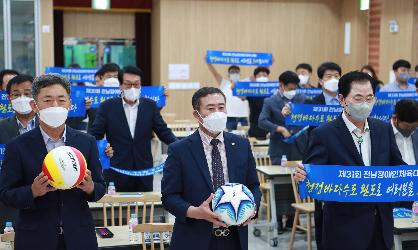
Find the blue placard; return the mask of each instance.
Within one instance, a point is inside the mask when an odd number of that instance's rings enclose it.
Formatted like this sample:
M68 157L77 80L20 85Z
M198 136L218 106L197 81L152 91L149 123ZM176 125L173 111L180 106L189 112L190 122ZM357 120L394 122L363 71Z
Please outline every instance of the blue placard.
M314 97L319 95L322 94L323 91L322 88L299 88L295 91L299 94L303 94L308 97Z
M418 93L414 92L377 92L376 95L377 100L376 101L375 105L396 105L396 104L399 100L408 99L417 100L418 102Z
M97 144L99 155L99 157L103 171L105 169L109 169L111 165L110 164L110 158L106 155L105 151L108 143L107 140L103 139L105 140L97 140Z
M85 89L86 93L86 97L92 99L92 103L91 108L98 108L102 102L106 100L111 98L120 96L120 87L102 87L86 86ZM159 108L164 107L166 102L166 98L164 95L164 86L142 86L141 89L141 97L142 97L154 100Z
M303 104L291 104L292 114L285 118L285 124L291 126L318 126L324 123L329 122L334 120L342 114L343 108L337 105L325 105ZM394 112L394 106L390 105L381 105L379 106L374 106L372 111L370 117L378 119L386 122L390 120L393 112Z
M97 69L93 68L83 68L85 69L78 68L74 68L54 67L46 67L45 69L45 73L54 73L63 75L71 82L94 82L96 81L95 76L96 71L97 73Z
M288 144L294 144L296 139L301 136L304 132L308 130L309 126L305 126L305 127L290 137L288 138L283 139L283 143L284 142Z
M0 144L0 169L1 171L2 162L4 157L6 144Z
M415 85L417 80L417 78L412 77L408 79L407 83L413 85Z
M418 200L418 170L418 166L414 165L396 166L346 166L324 165L313 165L305 164L305 169L307 173L307 177L304 182L299 183L299 193L302 199L308 196L318 200L325 201L352 202L382 202L413 201Z
M412 218L412 211L411 209L401 208L393 208L393 218Z
M272 65L273 61L273 57L271 53L247 52L220 51L214 50L207 50L207 64L223 64L234 65L257 66L268 66Z
M72 102L72 104L68 117L84 117L86 113L85 94L85 87L83 86L72 86L71 89L71 94L70 98Z
M92 103L91 108L99 108L100 104L101 103L106 100L115 97L120 96L120 88L118 87L104 87L86 86L85 88L86 94L86 98L88 98L92 99Z
M0 101L0 118L5 118L13 116L15 114L11 104L8 99L8 95L6 91L0 91L1 98Z
M149 99L154 100L159 108L164 107L166 103L166 97L164 94L164 86L145 86L141 88L141 96Z
M233 95L236 96L242 97L246 96L259 97L265 97L273 95L274 93L278 91L279 86L279 82L237 82L234 87L233 90Z
M291 104L292 114L285 118L285 124L291 126L318 126L324 123L329 122L334 120L341 114L343 110L341 106L335 105L325 105L303 104Z

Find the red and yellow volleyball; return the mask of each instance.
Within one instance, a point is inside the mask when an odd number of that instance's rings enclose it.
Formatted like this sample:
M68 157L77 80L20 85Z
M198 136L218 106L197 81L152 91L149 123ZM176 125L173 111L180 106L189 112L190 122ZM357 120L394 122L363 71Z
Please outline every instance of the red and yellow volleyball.
M60 146L50 151L46 156L43 161L42 170L45 175L48 176L52 186L58 189L70 189L78 185L82 181L85 176L87 165L86 161L83 155L80 151L75 148L68 146Z

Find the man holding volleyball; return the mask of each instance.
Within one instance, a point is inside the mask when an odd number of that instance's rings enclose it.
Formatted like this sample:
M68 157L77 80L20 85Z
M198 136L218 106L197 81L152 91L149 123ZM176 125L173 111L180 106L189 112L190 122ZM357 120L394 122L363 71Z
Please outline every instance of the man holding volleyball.
M70 93L70 83L65 77L54 74L47 74L36 78L33 83L32 92L34 100L31 104L33 110L39 117L39 127L18 137L7 145L0 175L0 199L8 206L19 208L19 215L17 224L15 228L15 250L33 249L54 250L84 250L97 249L97 243L92 216L87 201L98 201L105 193L105 185L103 180L96 142L94 137L67 127L65 123L71 106ZM58 190L50 185L52 181L42 173L42 165L48 152L60 146L71 146L81 152L85 159L88 168L80 184L70 190ZM65 176L65 170L60 173ZM63 163L57 162L61 167Z

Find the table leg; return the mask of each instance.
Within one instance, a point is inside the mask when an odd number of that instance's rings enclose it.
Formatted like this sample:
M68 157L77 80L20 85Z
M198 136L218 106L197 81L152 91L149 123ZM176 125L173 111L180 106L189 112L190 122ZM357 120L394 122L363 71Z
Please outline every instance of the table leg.
M273 232L274 236L272 237L276 237L277 233L278 233L277 228L277 224L276 207L275 190L275 186L276 182L272 179L270 181L270 193L271 217L271 224L273 227Z
M400 235L394 235L394 250L402 250L402 240Z

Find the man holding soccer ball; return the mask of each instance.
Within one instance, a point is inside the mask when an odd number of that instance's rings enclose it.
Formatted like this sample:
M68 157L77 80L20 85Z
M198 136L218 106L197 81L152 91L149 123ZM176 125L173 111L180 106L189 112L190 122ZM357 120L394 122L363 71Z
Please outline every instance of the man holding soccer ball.
M248 222L255 217L256 211L243 225L231 226L220 220L220 216L211 210L211 203L218 188L227 183L239 183L247 187L252 194L255 205L259 206L261 195L256 170L256 166L248 140L230 133L223 132L226 126L227 114L225 97L220 89L209 87L204 87L195 92L192 99L193 115L199 123L199 129L189 136L169 146L162 182L162 198L163 206L171 213L177 217L170 246L171 250L182 249L232 250L237 249L248 249ZM230 206L232 211L237 206Z

